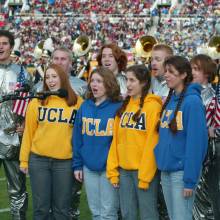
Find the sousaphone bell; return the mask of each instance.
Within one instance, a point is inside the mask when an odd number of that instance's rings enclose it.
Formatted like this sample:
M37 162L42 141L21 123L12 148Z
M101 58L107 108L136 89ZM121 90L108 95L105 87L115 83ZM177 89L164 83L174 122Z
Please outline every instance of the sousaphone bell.
M155 38L149 35L145 35L145 36L140 37L136 43L135 48L135 52L138 57L149 58L151 56L151 52L153 47L157 42Z

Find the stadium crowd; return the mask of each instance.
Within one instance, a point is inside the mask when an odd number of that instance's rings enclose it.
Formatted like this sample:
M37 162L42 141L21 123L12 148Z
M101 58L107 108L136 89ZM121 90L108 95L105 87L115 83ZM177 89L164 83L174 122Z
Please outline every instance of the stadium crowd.
M80 35L84 34L88 36L92 39L92 49L95 53L103 43L108 41L117 42L119 46L132 52L138 38L144 35L153 35L159 42L168 44L172 43L176 52L190 57L198 47L207 42L215 31L215 24L219 21L215 18L219 11L220 4L216 1L185 1L181 8L175 9L172 12L174 16L169 18L167 17L168 9L164 7L156 9L162 11L159 23L155 22L158 13L152 11L152 15L150 18L150 11L153 1L143 1L139 0L125 1L95 1L55 1L53 4L46 1L34 0L29 2L30 8L27 15L19 13L20 8L12 7L5 8L1 7L2 12L1 26L11 30L21 39L21 47L19 49L26 63L27 64L35 62L33 54L34 49L38 42L52 36L56 43L64 44L71 49L74 39ZM13 8L14 12L10 13Z
M24 174L30 173L34 205L34 216L38 216L38 193L48 204L44 211L45 216L56 215L59 220L65 215L79 216L78 207L69 207L74 195L80 193L81 185L73 193L72 171L79 182L84 181L89 204L93 217L100 207L95 197L98 184L90 185L99 178L103 178L106 192L112 201L108 202L110 213L114 213L117 220L119 210L124 220L136 219L138 202L141 220L151 212L152 219L158 219L157 201L151 198L156 198L159 178L157 168L161 170L163 191L170 217L176 220L176 216L181 216L183 220L192 218L194 190L199 179L208 145L208 136L207 127L209 127L209 138L219 134L220 120L207 125L204 109L205 102L212 103L215 92L211 84L214 80L214 72L217 72L217 57L194 56L201 52L201 48L208 43L213 35L220 34L220 20L218 16L220 9L219 1L207 0L179 1L178 7L170 8L165 3L152 10L153 1L133 0L106 1L101 0L93 1L54 1L32 0L24 11L14 5L4 6L2 0L0 23L0 41L2 61L0 65L4 90L0 91L4 101L4 95L12 90L10 79L5 79L4 73L13 73L13 84L30 82L33 78L24 70L29 66L35 66L33 85L38 88L43 85L43 92L36 92L37 95L46 95L42 101L32 101L26 115L19 115L12 106L13 113L23 117L21 122L11 120L15 125L15 135L22 134L24 126L24 116L27 117L20 156L20 171ZM87 74L89 78L88 82L83 81L71 73L76 70L72 65L74 39L85 34L91 41L90 50L94 56L90 57L97 61L99 67ZM55 175L56 184L48 184L49 187L62 186L60 179L64 178L69 184L65 191L53 190L53 195L43 196L48 194L42 191L43 185L38 184L37 180L44 182L48 174L42 175L38 171L42 159L51 165L51 159L59 166L62 159L66 166L66 176ZM144 65L134 65L127 68L127 53L132 53L132 60L136 61L135 43L144 35L154 36L158 44L152 45L149 69ZM51 146L57 146L56 139L43 138L41 131L52 138L63 129L55 125L56 120L65 127L69 139L61 138L60 147L66 139L65 151L60 157L60 148L56 151L47 147L49 139ZM43 57L39 58L37 49L45 43L47 39L52 39L50 66L45 65ZM206 206L205 215L209 212L217 216L214 201L212 210L205 199L196 203L194 213L203 214L199 209L201 203ZM133 193L137 201L127 198L130 184L126 177L130 172L138 190ZM101 124L94 122L94 133L90 133L90 118L100 117L108 123L105 132L100 129ZM15 37L15 50L19 50L21 63L14 64L10 56ZM86 148L91 143L101 143L106 150L100 158L100 149L91 152ZM133 137L124 145L137 144L136 148L128 153L121 148L124 137ZM181 184L180 188L175 181L167 188L166 181L170 178L167 174L167 168L169 175L180 171L177 178ZM178 190L179 198L171 198L178 202L176 208L169 204L170 190ZM144 161L149 158L141 155L144 151L139 152L140 146L145 146L145 141L151 146L148 154L150 161ZM59 209L65 203L67 209L62 214L55 211L56 204ZM147 132L142 141L138 142L141 132L150 130L151 137ZM83 94L78 93L75 87L80 84L84 86ZM115 192L118 187L120 192L120 210L117 202L110 202L119 200ZM105 114L98 107L104 103L109 115ZM112 120L116 116L117 130L112 133L113 126ZM133 202L134 211L126 205L128 200ZM80 106L87 90L89 98ZM8 108L7 103L1 106L4 114ZM185 197L190 202L190 209L186 208ZM11 213L25 216L25 201L22 213ZM99 136L103 136L108 144L103 144ZM23 191L24 201L28 199L24 187ZM121 116L132 109L128 117ZM63 109L69 120L63 119ZM207 173L202 172L203 184ZM10 163L11 157L1 159ZM86 58L83 69L89 66ZM145 119L145 110L151 117ZM60 94L63 88L68 94ZM91 115L94 109L99 115ZM167 213L159 214L166 219ZM112 135L114 139L109 152ZM72 124L75 132L72 139ZM52 108L55 103L59 111ZM183 114L184 122L180 116L179 111ZM184 182L183 195L180 193ZM187 163L187 171L182 170ZM51 111L57 114L52 118ZM190 151L182 150L187 146ZM137 165L142 157L141 166ZM178 153L176 146L181 146ZM198 91L204 89L202 95ZM4 118L0 119L6 125ZM72 160L72 145L74 154ZM215 105L219 101L215 98ZM207 105L207 112L211 106ZM88 121L81 121L88 117ZM171 143L167 142L169 136ZM195 145L200 148L195 150ZM151 175L146 177L146 172ZM45 116L48 109L48 117ZM16 141L20 143L17 136ZM152 194L147 195L150 190ZM177 134L181 134L181 139ZM177 153L177 157L172 155ZM183 207L180 211L179 206Z

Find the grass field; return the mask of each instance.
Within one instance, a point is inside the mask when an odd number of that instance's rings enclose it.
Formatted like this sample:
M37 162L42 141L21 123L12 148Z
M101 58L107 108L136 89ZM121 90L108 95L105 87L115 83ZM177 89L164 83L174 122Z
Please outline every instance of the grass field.
M1 209L5 209L9 208L9 203L8 201L6 181L4 177L3 167L0 167L0 219L3 220L11 220L10 213L11 212L7 211L1 212ZM89 211L86 199L86 197L84 189L82 191L80 206L80 210L81 214L80 216L80 220L91 220L91 218L90 211ZM32 218L32 208L31 191L30 187L29 178L27 178L27 187L29 195L29 205L27 215L27 220L31 220Z

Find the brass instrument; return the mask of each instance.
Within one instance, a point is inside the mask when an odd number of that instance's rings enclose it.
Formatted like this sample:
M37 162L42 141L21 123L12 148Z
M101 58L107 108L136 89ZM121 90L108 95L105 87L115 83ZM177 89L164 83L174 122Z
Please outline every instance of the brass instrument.
M84 35L80 36L74 40L74 42L72 50L73 51L75 56L80 57L86 55L89 51L91 47L91 40L88 36Z
M74 52L74 56L76 57L80 57L85 56L85 60L83 65L82 65L78 68L77 69L77 74L76 74L78 78L80 78L84 76L86 72L86 67L87 67L89 63L91 58L91 54L89 52L91 48L92 45L91 40L88 36L84 35L82 35L80 36L74 40L72 51Z
M197 54L204 54L209 56L214 60L220 59L220 36L214 35L216 36L211 37L211 38L207 44L204 44L198 47L197 50Z
M34 57L38 60L42 57L49 58L51 53L52 53L54 49L53 42L52 38L46 38L48 39L39 41L35 47L34 52Z
M209 40L208 46L212 48L215 48L216 52L220 53L220 36L216 36L218 35L211 37L210 42Z
M35 59L38 59L36 60L40 59L43 53L44 40L40 40L42 41L39 41L35 47L34 51L34 55Z
M51 38L46 38L48 39L39 41L35 47L34 52L34 56L36 60L36 62L34 65L36 70L34 74L35 75L36 73L39 74L41 79L45 78L44 77L44 73L47 66L48 66L51 54L53 52L54 48L53 43L53 39ZM36 78L37 79L39 78L35 76ZM35 80L37 81L39 80Z
M151 52L153 47L157 42L155 38L153 36L147 35L143 35L145 36L140 37L136 43L135 48L135 50L136 56L146 58L150 59L148 58L151 56Z

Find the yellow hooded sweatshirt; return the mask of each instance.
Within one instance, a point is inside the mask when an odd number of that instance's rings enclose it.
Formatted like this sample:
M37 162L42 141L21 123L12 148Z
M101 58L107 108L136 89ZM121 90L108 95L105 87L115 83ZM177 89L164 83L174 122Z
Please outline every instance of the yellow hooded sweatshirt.
M119 168L122 168L126 170L137 170L139 183L138 187L143 189L147 189L155 174L157 169L156 164L154 153L154 148L158 141L158 133L156 127L160 117L160 113L162 106L162 102L160 97L155 95L149 94L145 98L143 107L140 114L137 122L132 120L132 116L136 113L139 108L140 99L135 99L131 98L121 118L117 116L116 117L114 125L113 140L110 149L107 162L107 177L113 185L119 183Z
M72 149L71 142L73 127L73 125L77 111L80 106L83 100L78 96L76 105L72 106L68 106L65 99L61 98L57 96L50 96L48 99L48 104L43 107L38 99L34 99L29 103L28 108L26 113L25 124L25 128L23 136L20 154L20 168L28 168L28 164L30 152L32 152L38 155L43 156L49 157L57 159L72 159Z

